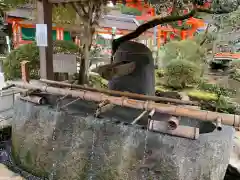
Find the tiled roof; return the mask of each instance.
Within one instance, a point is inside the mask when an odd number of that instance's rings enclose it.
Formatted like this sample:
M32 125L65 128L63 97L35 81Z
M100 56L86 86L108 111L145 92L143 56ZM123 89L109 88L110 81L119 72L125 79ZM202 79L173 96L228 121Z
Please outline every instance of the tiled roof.
M31 10L23 8L17 8L19 9L8 11L6 14L7 16L16 17L27 19L32 19L34 16L34 11L33 9Z
M100 27L107 27L112 28L110 27L115 27L119 29L131 30L135 30L137 28L137 24L134 20L134 16L122 15L117 16L109 15L105 15L100 19L99 23ZM34 8L31 6L25 5L27 6L16 8L18 9L7 12L7 14L8 16L17 17L28 19L34 19Z
M100 18L99 26L102 27L116 27L118 29L134 30L138 27L137 26L136 22L134 22L133 18L129 18L113 16L109 15L105 15L101 20Z
M214 55L214 59L240 59L240 53L232 53L224 52L222 53L218 53Z

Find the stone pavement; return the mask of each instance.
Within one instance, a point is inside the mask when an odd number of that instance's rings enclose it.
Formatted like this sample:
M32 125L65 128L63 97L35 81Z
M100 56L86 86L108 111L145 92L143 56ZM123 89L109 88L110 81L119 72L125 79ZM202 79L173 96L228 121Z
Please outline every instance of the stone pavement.
M0 165L0 180L25 180L24 178L20 176L8 169L5 165L1 164Z

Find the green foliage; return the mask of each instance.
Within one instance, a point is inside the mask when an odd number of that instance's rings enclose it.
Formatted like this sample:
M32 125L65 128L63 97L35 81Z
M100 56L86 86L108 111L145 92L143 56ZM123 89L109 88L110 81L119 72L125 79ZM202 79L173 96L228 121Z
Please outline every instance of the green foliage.
M193 62L188 61L184 59L182 59L178 58L180 59L171 60L166 67L167 85L175 89L182 89L187 87L187 85L196 83L199 79L201 75L201 69L198 65Z
M169 25L176 29L183 30L187 30L192 28L192 26L188 24L187 25L187 20L183 20L185 21L182 21L182 25L179 25L178 21L174 21L174 22L167 23L167 25Z
M155 90L156 94L163 92L170 92L170 90L162 86L158 85L156 87L155 85Z
M218 98L216 94L207 92L205 91L194 90L189 92L188 91L188 96L191 98L199 100L208 101L216 101Z
M59 53L72 54L78 54L79 50L79 48L76 44L71 41L57 40L58 41L54 41L53 44L53 52L57 54Z
M162 79L164 79L165 73L163 69L155 69L155 84L156 86L164 84L161 82L165 80Z
M234 26L239 26L240 24L240 8L236 9L238 10L231 12L233 13L230 13L227 20L226 19L226 23L230 23L228 24Z
M21 76L21 66L20 62L24 60L29 61L29 67L30 77L34 79L38 78L38 71L40 67L39 60L39 49L36 45L36 43L33 43L29 44L23 45L18 48L14 50L8 55L4 61L3 67L4 69L6 79L13 79L20 78ZM68 41L55 41L53 47L54 53L59 53L74 54L78 53L78 46L73 43L74 42Z
M235 90L225 88L215 84L205 83L207 82L200 82L198 88L202 93L203 91L203 97L198 99L205 102L202 102L201 107L204 109L225 113L235 114L239 114L239 105L236 103L232 102L231 98L229 98L233 96L237 93L236 92ZM215 98L208 98L211 97L207 94L211 94L214 95Z
M173 41L166 44L164 48L165 53L164 54L163 59L163 63L166 65L172 60L180 58L180 59L184 59L191 62L200 64L200 65L204 62L205 58L205 49L200 46L195 41L191 40L184 40L180 41Z
M203 66L205 59L205 50L198 44L195 41L191 40L184 40L182 41L173 41L166 44L164 48L164 54L162 58L165 69L166 83L169 87L177 89L181 89L186 87L186 86L194 84L198 81L202 74L203 70Z
M228 13L234 11L238 8L239 4L239 1L237 0L212 0L211 5L212 9L217 12L217 11L220 12L224 12Z
M142 12L135 8L128 7L121 4L116 5L118 6L122 14L133 15L137 16L141 16Z
M53 18L53 23L58 24L56 25L67 24L75 24L76 18L76 12L70 4L66 4L65 6L54 6L53 11L53 15L52 20Z
M107 89L108 87L108 82L107 80L103 78L99 75L90 74L89 81L89 86L96 88L103 88Z
M230 78L234 79L235 80L240 81L240 69L234 69L232 73L230 74Z
M212 32L207 32L207 34L204 33L206 32L203 32L195 34L194 39L199 45L204 39L206 39L204 43L205 46L203 47L206 47L208 49L212 47L213 46L213 42L217 39L216 33Z
M160 78L164 76L164 70L162 69L156 69L155 72L155 77Z
M204 82L200 82L198 86L198 89L203 90L207 92L214 93L218 95L219 97L222 96L232 96L236 94L236 91L234 90L225 88L220 86L216 84L212 84Z
M2 4L4 4L9 7L12 8L14 8L20 5L26 4L31 2L29 1L31 0L2 0Z
M201 109L213 111L224 113L233 114L240 114L239 109L239 104L236 103L231 101L232 100L227 97L223 96L220 96L217 100L209 101L202 101L201 105Z

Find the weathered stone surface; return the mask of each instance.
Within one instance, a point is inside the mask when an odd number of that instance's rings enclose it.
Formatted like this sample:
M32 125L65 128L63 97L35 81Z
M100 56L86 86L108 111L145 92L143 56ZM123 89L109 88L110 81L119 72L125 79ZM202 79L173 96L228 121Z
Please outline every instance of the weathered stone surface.
M233 128L224 126L222 132L215 132L207 134L201 134L199 140L190 140L147 131L143 129L127 125L117 124L118 120L128 122L136 116L133 111L123 108L115 110L109 114L104 114L104 119L95 119L86 113L93 113L94 107L94 103L81 103L74 105L68 107L68 113L62 111L61 113L49 107L34 106L28 103L19 101L16 105L13 123L13 133L12 140L14 157L21 166L35 174L49 177L51 174L55 179L62 180L88 179L99 180L144 180L148 179L161 180L223 180L226 169L229 161L230 153L234 131ZM200 126L196 121L189 121L183 118L180 123L185 123Z
M116 78L113 79L109 81L109 88L115 90L132 92L142 94L150 95L154 95L155 93L155 85L154 64L154 59L153 59L151 50L146 46L143 44L136 42L130 41L128 41L122 44L121 44L117 51L116 50L114 62L120 62L124 61L129 62L135 61L136 63L136 68L133 73L132 73L128 75Z

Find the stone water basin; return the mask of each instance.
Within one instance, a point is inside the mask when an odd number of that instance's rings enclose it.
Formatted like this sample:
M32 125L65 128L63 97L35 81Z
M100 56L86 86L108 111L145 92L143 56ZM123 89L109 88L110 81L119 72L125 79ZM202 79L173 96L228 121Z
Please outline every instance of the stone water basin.
M66 110L57 111L55 106L38 106L22 101L17 101L15 105L12 129L12 154L16 164L25 170L37 176L50 179L65 180L85 179L100 180L145 180L149 179L160 180L223 180L230 157L230 153L233 141L234 129L231 127L224 126L221 132L215 131L211 133L201 134L198 140L191 140L148 131L140 126L136 126L126 125L141 113L140 111L117 107L109 112L102 115L102 118L97 119L92 116L97 104L82 101L68 106ZM193 126L204 127L199 121L182 118L180 124L187 124ZM157 115L163 120L168 117L165 115ZM62 104L72 101L67 98Z

